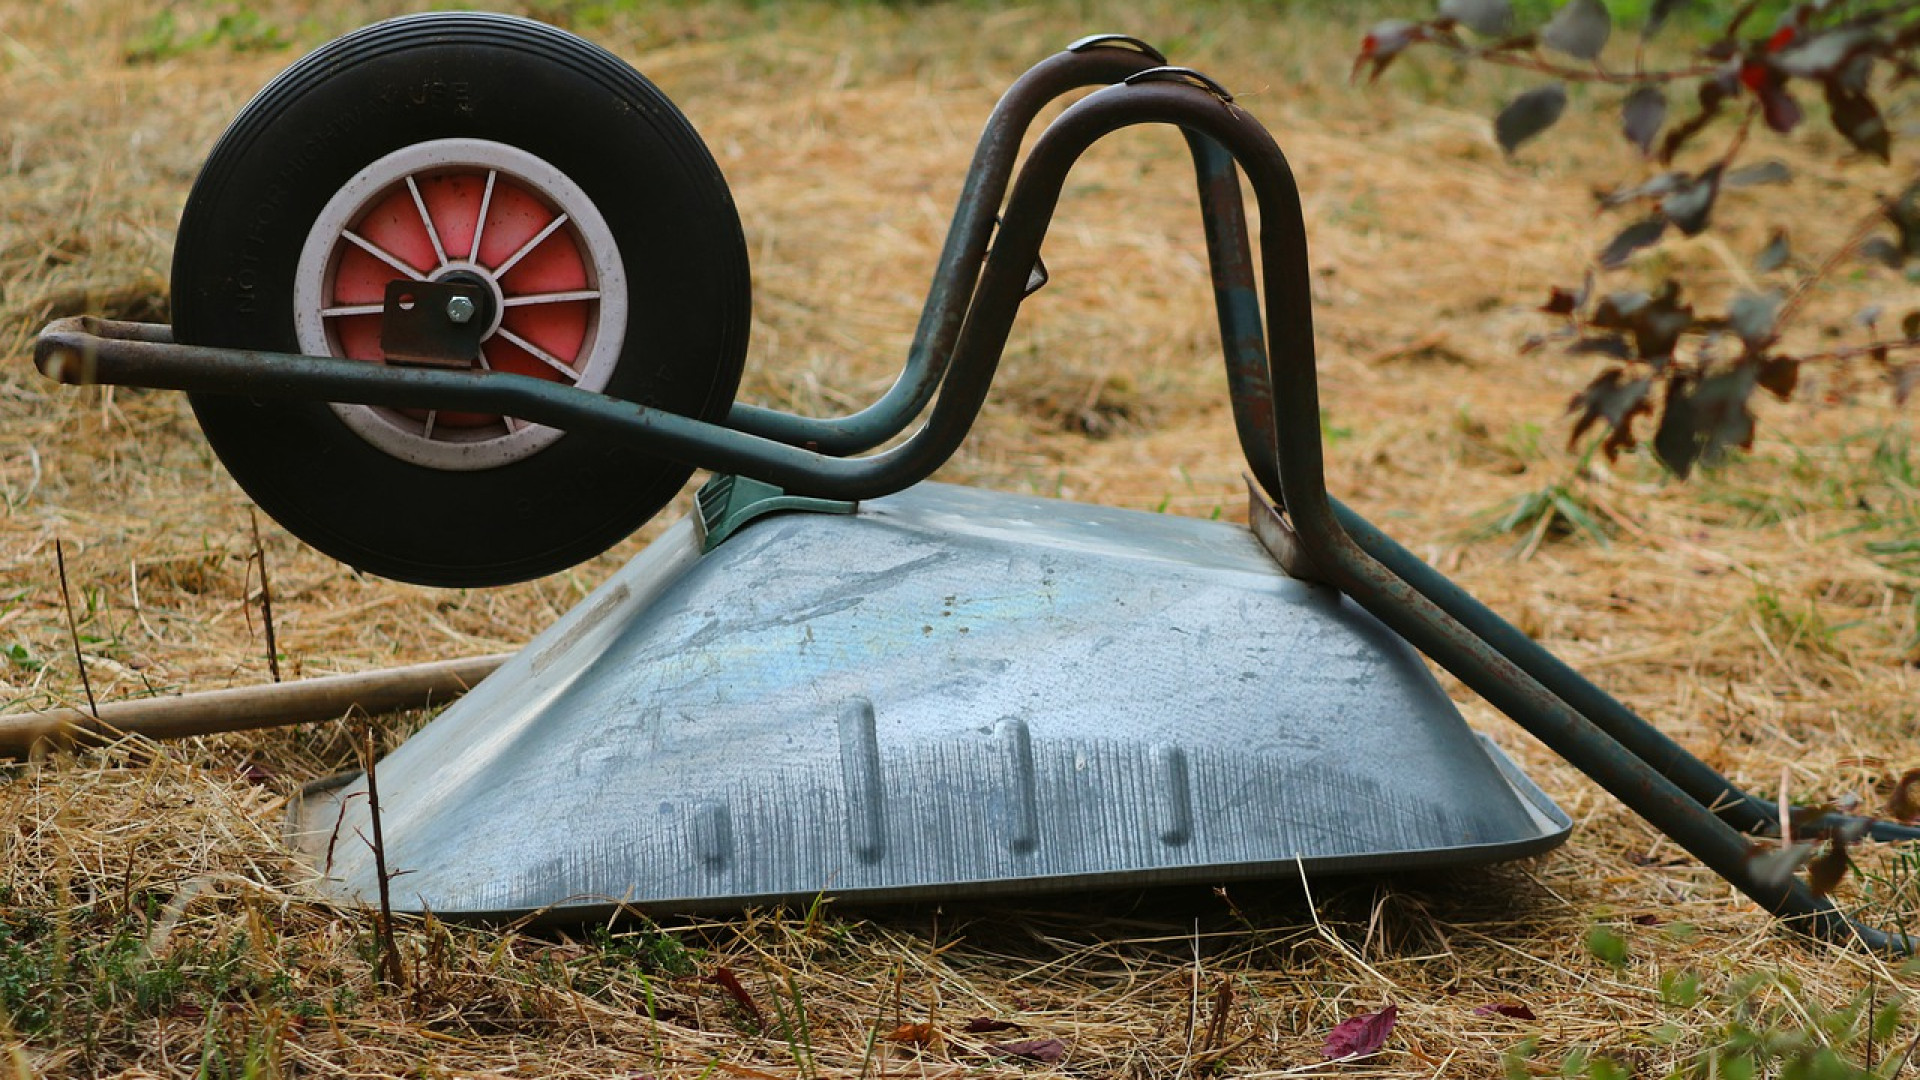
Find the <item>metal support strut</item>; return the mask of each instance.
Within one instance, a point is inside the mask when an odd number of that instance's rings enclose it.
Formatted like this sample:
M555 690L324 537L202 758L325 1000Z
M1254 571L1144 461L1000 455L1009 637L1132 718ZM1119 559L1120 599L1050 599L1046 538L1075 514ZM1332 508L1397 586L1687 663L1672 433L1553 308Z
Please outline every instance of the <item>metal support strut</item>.
M42 372L62 381L123 383L200 392L496 413L562 428L612 431L659 455L780 485L793 494L844 500L875 499L931 475L960 445L985 399L1070 168L1095 141L1126 127L1163 123L1183 130L1193 155L1237 434L1256 482L1283 508L1302 550L1317 572L1714 871L1797 930L1911 953L1914 940L1859 926L1797 879L1776 880L1755 874L1746 831L1776 828L1776 813L1613 699L1328 494L1321 451L1306 237L1296 182L1273 136L1211 81L1161 64L1158 54L1128 38L1085 41L1035 67L1004 96L983 134L902 376L877 404L847 417L822 421L736 404L724 425L705 423L554 383L508 373L395 368L348 360L200 348L173 344L165 328L82 319L61 320L42 334L35 356ZM1075 88L1118 81L1071 106L1039 136L1014 182L994 236L993 220L1023 133L1045 102ZM1262 311L1236 165L1245 171L1260 211ZM932 403L925 424L904 442L868 457L849 458L896 435ZM1879 824L1874 836L1913 840L1920 830Z

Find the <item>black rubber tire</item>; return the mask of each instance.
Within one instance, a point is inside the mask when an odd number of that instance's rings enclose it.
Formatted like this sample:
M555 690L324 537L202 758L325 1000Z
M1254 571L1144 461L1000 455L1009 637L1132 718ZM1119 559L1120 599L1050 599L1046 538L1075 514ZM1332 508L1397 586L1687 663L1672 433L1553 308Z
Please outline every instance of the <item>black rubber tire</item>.
M185 344L299 353L292 309L294 275L303 245L323 207L358 171L392 151L429 140L477 137L518 147L554 165L585 192L605 218L627 270L629 331L605 394L712 421L724 415L738 388L748 337L751 282L737 211L715 161L685 118L652 84L611 54L570 34L525 19L475 13L439 13L392 19L338 39L296 63L259 93L218 141L192 190L180 224L172 273L175 337ZM327 404L193 394L193 409L217 455L249 496L293 534L358 569L404 581L441 586L486 586L524 580L573 566L626 537L670 501L691 475L692 466L651 456L614 437L572 432L522 460L480 471L447 471L410 463L376 449L346 427Z

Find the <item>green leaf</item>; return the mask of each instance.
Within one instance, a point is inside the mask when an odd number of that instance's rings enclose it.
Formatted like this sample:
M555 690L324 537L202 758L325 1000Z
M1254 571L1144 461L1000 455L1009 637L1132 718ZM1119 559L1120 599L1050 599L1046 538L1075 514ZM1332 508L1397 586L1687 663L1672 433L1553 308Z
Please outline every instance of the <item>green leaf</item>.
M1624 969L1629 955L1627 941L1605 925L1595 924L1588 931L1586 941L1589 952L1596 958L1616 970Z
M1630 1074L1626 1068L1610 1058L1599 1057L1592 1060L1586 1074L1589 1080L1629 1080Z
M1662 972L1660 979L1659 993L1663 1002L1677 1008L1690 1008L1700 1000L1700 977L1692 971L1678 971L1676 972Z
M1873 1039L1877 1042L1884 1043L1891 1039L1899 1028L1902 1017L1901 1003L1896 1000L1884 1005L1874 1014L1871 1030Z
M1532 1074L1529 1064L1537 1049L1538 1037L1530 1037L1508 1049L1503 1055L1503 1063L1506 1080L1531 1080Z

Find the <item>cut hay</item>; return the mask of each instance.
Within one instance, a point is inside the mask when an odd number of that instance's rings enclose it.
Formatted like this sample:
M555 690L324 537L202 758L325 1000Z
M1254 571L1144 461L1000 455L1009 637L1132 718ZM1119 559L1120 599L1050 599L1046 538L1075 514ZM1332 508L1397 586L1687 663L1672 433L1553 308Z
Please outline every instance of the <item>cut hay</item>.
M1601 1055L1661 1077L1750 1028L1799 1035L1886 1075L1916 1036L1914 969L1796 938L1491 710L1460 691L1463 708L1574 816L1573 841L1542 859L1442 878L1249 883L1189 892L871 912L839 907L563 932L400 924L404 986L381 986L371 919L314 902L278 836L287 797L303 782L354 766L359 720L52 757L0 771L0 1069L23 1076L1381 1076L1555 1075ZM1573 120L1504 163L1486 119L1505 82L1451 89L1443 63L1392 73L1371 91L1345 81L1358 26L1315 8L1200 4L579 4L543 0L516 10L561 19L634 62L690 115L730 177L754 256L756 319L745 397L805 413L846 412L877 397L899 369L976 132L1000 90L1024 68L1087 31L1125 29L1219 78L1275 132L1301 179L1312 253L1331 489L1739 783L1809 801L1855 793L1874 806L1900 771L1920 764L1919 448L1870 372L1811 371L1795 404L1763 406L1758 445L1726 468L1678 485L1642 456L1584 463L1565 450L1564 403L1594 372L1588 361L1522 351L1549 285L1568 285L1616 224L1596 222L1587 184L1639 169L1602 117ZM66 389L34 376L24 357L39 324L67 311L163 318L172 227L198 164L230 116L298 52L398 6L292 4L266 15L287 48L217 19L226 6L114 2L14 5L0 24L0 693L7 713L82 702L52 551L64 542L84 663L102 700L262 683L269 677L247 503L205 447L179 394ZM943 480L1205 517L1244 514L1191 182L1177 137L1140 131L1101 146L1074 175L1045 252L1053 280L1024 310L985 415ZM511 650L571 606L659 527L572 571L513 589L436 591L363 578L263 524L279 650L289 678ZM1745 190L1754 223L1676 248L1675 259L1714 278L1704 304L1739 286L1773 219L1791 219L1805 259L1837 242L1853 210L1808 215L1788 192ZM1880 926L1920 925L1915 855L1872 848L1839 898ZM1866 271L1818 294L1802 346L1870 302L1910 306L1909 285ZM1399 1020L1379 1056L1333 1065L1320 1052L1334 1024L1392 1002ZM1860 199L1895 173L1782 146L1796 170ZM1606 536L1535 519L1492 531L1514 502L1558 485ZM1893 1003L1905 1011L1879 1033L1870 1014ZM421 717L381 722L389 746Z

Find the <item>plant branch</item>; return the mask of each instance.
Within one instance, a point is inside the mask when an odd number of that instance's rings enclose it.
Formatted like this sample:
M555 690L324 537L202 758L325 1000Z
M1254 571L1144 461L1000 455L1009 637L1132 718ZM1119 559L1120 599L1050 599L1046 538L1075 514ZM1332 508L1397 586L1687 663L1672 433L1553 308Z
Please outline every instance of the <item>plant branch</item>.
M1776 327L1786 327L1805 303L1815 285L1828 276L1850 255L1856 252L1860 246L1885 219L1885 207L1877 204L1857 221L1844 241L1830 253L1812 273L1801 279L1783 304L1775 320Z
M1869 343L1792 357L1802 363L1836 362L1845 361L1867 356L1877 356L1894 351L1920 348L1920 339L1902 339Z
M1527 53L1473 47L1454 37L1435 39L1440 43L1452 48L1465 59L1536 72L1566 81L1615 85L1637 85L1651 83L1670 83L1689 79L1710 77L1719 73L1720 64L1708 64L1652 71L1637 69L1626 73L1597 66L1586 68L1563 64L1542 57L1537 52Z
M79 675L91 715L97 722L99 715L99 709L91 686L79 636L67 576L62 541L56 536L55 541L56 562L62 598Z

